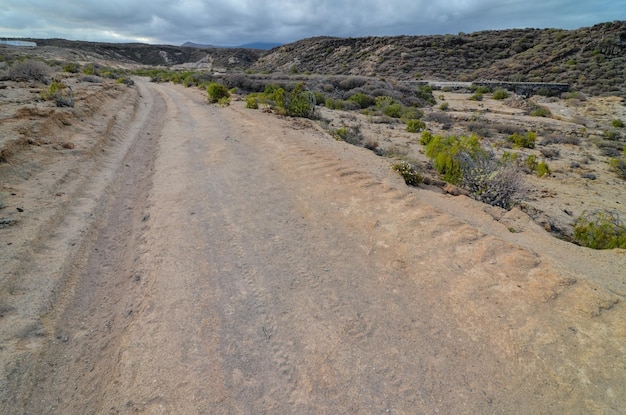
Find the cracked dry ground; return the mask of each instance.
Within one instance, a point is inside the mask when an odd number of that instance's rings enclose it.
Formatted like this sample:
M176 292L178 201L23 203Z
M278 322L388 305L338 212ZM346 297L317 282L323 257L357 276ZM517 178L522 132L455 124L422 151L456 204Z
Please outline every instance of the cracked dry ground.
M527 414L619 414L626 408L626 257L622 250L596 252L556 240L527 220L517 234L485 212L485 207L465 197L453 197L425 189L409 189L389 168L389 162L366 150L335 141L306 121L295 121L245 109L240 101L225 108L208 105L202 91L137 81L133 117L104 151L106 160L81 175L87 183L73 194L76 208L61 215L44 239L7 273L12 289L2 291L5 329L12 326L13 337L3 336L2 413L25 414L333 414L337 413L450 414L454 413ZM59 281L54 298L35 289L43 274ZM53 254L72 242L67 255ZM18 232L17 226L1 232Z

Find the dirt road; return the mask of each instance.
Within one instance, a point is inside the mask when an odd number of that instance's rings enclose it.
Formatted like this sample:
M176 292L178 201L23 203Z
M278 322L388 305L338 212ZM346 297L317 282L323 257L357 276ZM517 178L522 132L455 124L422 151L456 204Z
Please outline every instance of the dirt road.
M227 108L208 105L202 92L177 86L138 82L143 105L127 135L133 144L119 169L119 177L102 206L103 218L55 309L44 317L44 329L32 351L32 368L16 377L10 396L2 402L8 413L41 414L264 414L390 413L394 414L477 413L503 414L576 413L619 414L626 405L626 310L624 306L626 257L622 251L597 253L553 239L518 212L509 213L499 223L479 203L422 189L411 190L389 170L389 162L366 150L336 142L310 124L244 109L239 101ZM521 232L511 234L506 224L514 222Z

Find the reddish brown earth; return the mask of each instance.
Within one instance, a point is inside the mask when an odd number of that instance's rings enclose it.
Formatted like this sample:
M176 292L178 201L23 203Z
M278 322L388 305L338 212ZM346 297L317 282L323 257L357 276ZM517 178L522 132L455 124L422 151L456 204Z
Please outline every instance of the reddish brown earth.
M246 109L240 101L225 108L209 105L202 91L138 80L136 87L102 86L107 92L84 96L81 115L68 110L60 124L41 120L41 115L2 119L3 127L12 122L34 128L29 134L48 141L17 148L0 170L4 207L0 214L20 221L0 230L0 409L3 414L95 414L370 413L619 414L626 406L626 254L624 250L594 251L556 239L520 211L499 212L463 196L455 197L427 188L410 189L388 168L391 162L366 150L336 141L309 121L296 121Z

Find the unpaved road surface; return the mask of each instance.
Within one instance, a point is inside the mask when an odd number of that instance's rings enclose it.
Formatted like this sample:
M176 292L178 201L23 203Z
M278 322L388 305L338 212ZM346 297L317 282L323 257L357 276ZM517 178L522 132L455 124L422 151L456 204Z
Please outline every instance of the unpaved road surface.
M101 166L118 172L96 210L101 218L84 240L54 305L42 315L38 331L7 350L18 352L2 396L3 413L22 414L461 414L620 414L626 407L626 256L623 251L594 252L553 239L520 212L495 213L468 198L444 195L428 189L409 189L389 168L389 162L365 150L334 141L306 121L295 121L245 109L239 101L226 108L208 105L202 92L171 85L141 83L137 85L142 97L125 136L132 143L122 161ZM36 268L34 263L21 269L25 275Z

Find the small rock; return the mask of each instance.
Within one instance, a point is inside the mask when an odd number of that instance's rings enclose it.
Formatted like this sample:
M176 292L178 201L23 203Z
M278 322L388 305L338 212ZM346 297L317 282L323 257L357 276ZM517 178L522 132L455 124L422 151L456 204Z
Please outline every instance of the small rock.
M0 229L3 228L12 226L18 223L19 221L19 219L13 218L0 218Z
M449 183L443 187L443 191L448 194L455 196L463 195L465 196L469 196L469 192L467 190L460 188L456 186Z

